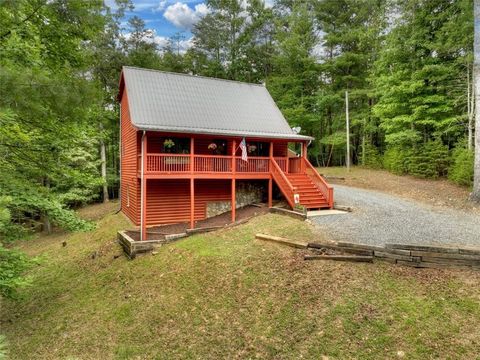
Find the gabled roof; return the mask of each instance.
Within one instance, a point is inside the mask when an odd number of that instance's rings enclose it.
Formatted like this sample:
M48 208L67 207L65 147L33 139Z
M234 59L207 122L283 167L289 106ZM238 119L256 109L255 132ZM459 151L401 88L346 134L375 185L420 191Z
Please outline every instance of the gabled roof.
M150 130L189 133L288 139L295 140L309 140L313 138L294 133L264 86L234 81L130 67L123 67L120 88L121 93L126 88L128 98L131 120L134 126L141 130Z

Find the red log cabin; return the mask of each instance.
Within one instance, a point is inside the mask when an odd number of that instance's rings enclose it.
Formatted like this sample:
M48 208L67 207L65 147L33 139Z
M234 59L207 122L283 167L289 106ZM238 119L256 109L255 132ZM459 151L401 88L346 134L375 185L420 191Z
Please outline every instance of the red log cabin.
M121 75L119 97L121 104L120 150L121 156L121 209L134 224L140 226L141 239L146 241L146 227L189 221L191 229L195 227L195 222L207 218L207 204L214 202L226 202L235 222L236 197L239 183L254 183L263 185L268 206L272 206L273 188L278 189L291 207L299 204L308 209L333 208L333 190L318 173L307 159L307 146L313 138L298 134L292 130L264 86L233 81L129 67L123 67ZM289 145L299 149L299 155L289 150ZM241 159L244 151L248 159Z

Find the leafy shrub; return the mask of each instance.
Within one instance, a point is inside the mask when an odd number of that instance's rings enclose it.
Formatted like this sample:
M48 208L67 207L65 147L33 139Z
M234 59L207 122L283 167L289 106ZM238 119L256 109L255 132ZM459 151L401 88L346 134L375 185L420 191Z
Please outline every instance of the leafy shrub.
M399 147L390 147L385 152L383 160L383 164L384 168L396 174L403 174L407 173L407 167L406 163L411 154L410 150Z
M36 259L32 259L22 252L15 249L7 249L0 243L0 296L9 297L14 297L16 289L30 284L30 279L24 276L24 272L30 268L36 261Z
M445 176L447 174L449 163L449 156L448 147L442 144L440 140L430 141L419 147L410 154L406 159L407 173L408 173L414 176L426 178L437 178L441 176Z
M396 147L388 148L384 155L384 167L388 170L397 174L408 174L419 177L426 178L437 178L447 174L450 161L448 147L444 145L439 139L434 141L429 141L422 145L418 145L414 148Z
M364 154L362 149L360 156L362 160L362 166L365 166L370 168L379 169L383 167L383 163L381 154L379 153L378 148L370 144L366 144L365 147ZM365 156L365 160L363 164L363 159Z
M451 165L448 172L448 178L452 181L460 185L465 186L473 186L474 168L474 152L460 145L453 151Z
M5 336L0 334L0 360L6 360L8 355L7 344Z

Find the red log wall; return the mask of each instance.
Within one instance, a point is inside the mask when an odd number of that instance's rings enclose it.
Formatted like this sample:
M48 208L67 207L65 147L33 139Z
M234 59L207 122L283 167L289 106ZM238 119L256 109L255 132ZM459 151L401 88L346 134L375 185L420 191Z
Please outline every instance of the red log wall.
M173 223L190 221L190 179L163 180L149 179L147 186L147 225L152 225ZM207 180L199 179L195 181L195 220L203 220L206 216L206 204L210 201L227 201L231 200L231 180Z
M137 131L131 124L130 117L127 94L126 89L124 89L121 101L121 188L121 206L122 210L125 214L134 224L139 225L140 221L140 184L137 175L137 150L138 146Z

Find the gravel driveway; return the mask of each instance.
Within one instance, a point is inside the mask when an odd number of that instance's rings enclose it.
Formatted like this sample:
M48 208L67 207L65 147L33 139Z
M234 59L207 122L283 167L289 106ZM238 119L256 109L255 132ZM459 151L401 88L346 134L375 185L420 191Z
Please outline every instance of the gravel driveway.
M334 186L335 202L342 205L352 206L354 211L345 215L327 215L311 218L312 223L333 240L355 242L374 245L383 245L387 243L435 244L480 246L480 215L464 212L459 210L440 208L374 191L336 185Z

